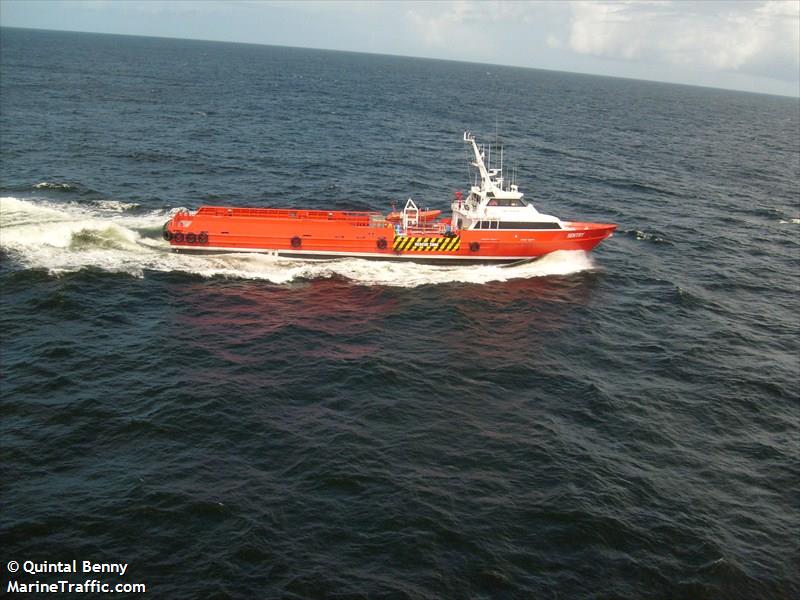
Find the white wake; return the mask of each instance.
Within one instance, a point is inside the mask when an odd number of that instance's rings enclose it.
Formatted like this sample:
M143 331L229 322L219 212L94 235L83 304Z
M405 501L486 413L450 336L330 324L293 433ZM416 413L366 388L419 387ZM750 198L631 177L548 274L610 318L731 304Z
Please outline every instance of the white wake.
M416 264L345 259L330 261L301 261L280 259L260 254L189 255L172 253L167 242L160 238L161 227L178 209L155 211L144 214L126 214L125 208L135 206L117 202L99 203L93 207L77 204L64 204L4 197L0 201L0 246L25 268L45 269L54 275L90 267L142 277L146 271L185 272L201 276L262 280L280 284L300 279L343 277L358 284L407 287L458 282L478 284L551 275L565 275L594 268L591 260L585 252L556 252L534 262L512 267L488 266L432 266Z

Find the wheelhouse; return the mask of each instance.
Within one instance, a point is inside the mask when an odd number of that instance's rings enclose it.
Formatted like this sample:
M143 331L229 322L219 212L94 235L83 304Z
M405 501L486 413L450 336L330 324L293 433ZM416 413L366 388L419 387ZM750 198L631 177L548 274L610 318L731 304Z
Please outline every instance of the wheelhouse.
M476 183L472 185L466 199L458 192L451 204L452 214L452 225L454 229L469 230L479 229L532 230L564 229L562 222L556 217L538 212L531 202L526 201L516 184L507 184L503 177L501 149L501 167L489 169L486 165L486 153L484 147L477 144L474 136L466 132L463 139L471 148L474 157L470 164L477 169Z

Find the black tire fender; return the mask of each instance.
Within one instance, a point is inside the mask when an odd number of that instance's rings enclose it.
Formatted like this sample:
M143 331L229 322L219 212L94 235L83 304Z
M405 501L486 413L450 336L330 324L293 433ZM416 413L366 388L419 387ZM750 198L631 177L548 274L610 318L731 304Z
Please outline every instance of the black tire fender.
M302 244L302 239L298 236L294 236L290 241L292 247L295 248L300 248Z
M480 250L480 245L478 242L474 241L469 243L469 248L471 252L476 252Z
M386 238L382 237L376 241L377 248L382 250L387 248L388 244Z
M181 232L177 232L173 234L173 240L177 243L183 243L184 241L184 234Z

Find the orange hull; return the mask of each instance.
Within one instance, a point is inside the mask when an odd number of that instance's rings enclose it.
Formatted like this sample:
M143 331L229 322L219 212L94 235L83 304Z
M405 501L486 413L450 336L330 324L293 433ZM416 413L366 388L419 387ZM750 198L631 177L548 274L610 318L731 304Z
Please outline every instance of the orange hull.
M443 223L424 224L399 236L392 223L379 213L311 210L202 207L195 213L179 212L164 226L164 236L176 251L209 252L258 252L295 258L324 259L342 257L454 264L477 263L506 263L532 259L559 250L590 250L613 233L617 225L588 223L565 223L566 229L532 230L464 230L449 232Z

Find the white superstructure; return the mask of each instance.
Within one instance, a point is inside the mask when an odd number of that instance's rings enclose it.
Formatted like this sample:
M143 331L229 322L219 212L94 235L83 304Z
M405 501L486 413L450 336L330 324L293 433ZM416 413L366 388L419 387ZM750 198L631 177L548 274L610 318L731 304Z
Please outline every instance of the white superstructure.
M556 217L539 213L532 204L523 199L523 195L516 184L505 185L502 169L502 158L500 168L486 168L484 149L478 146L473 135L465 131L463 140L471 146L475 158L470 164L476 168L480 179L478 185L472 185L465 200L458 193L451 204L452 212L452 226L454 230L487 229L564 229L562 222Z

